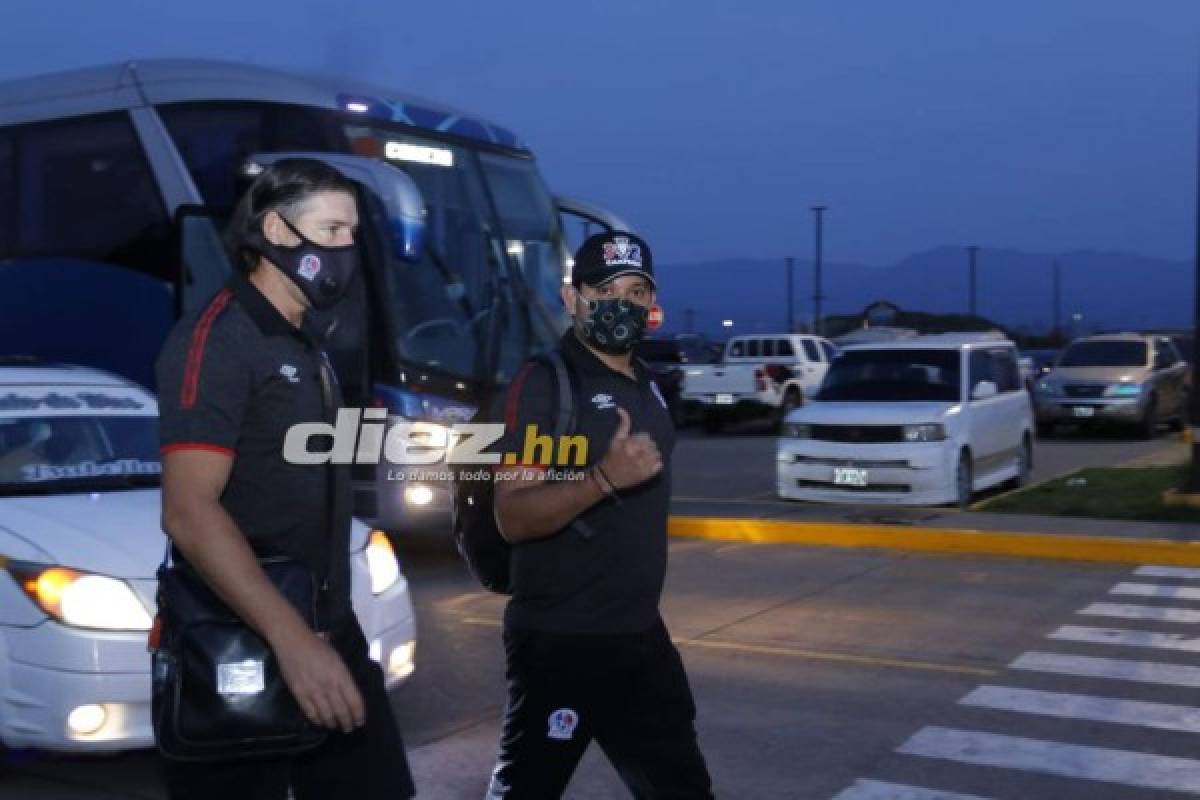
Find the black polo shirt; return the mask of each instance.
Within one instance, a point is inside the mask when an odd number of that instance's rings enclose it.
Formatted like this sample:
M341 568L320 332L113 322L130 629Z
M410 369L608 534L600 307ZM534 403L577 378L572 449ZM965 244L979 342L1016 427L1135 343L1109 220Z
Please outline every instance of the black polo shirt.
M344 621L351 611L349 548L352 495L347 466L296 465L285 462L282 449L287 431L295 424L333 420L342 400L331 368L327 372L332 391L330 408L325 408L320 369L325 356L308 324L299 329L289 323L249 280L237 274L202 310L181 320L168 336L156 366L159 395L161 445L164 454L177 449L197 448L227 453L235 459L221 502L259 556L290 556L308 565L325 588L320 605L322 627L332 628Z
M579 381L576 434L588 437L587 467L603 458L618 424L617 406L624 408L631 418L631 433L648 432L662 453L665 468L648 482L620 491L618 501L606 498L579 515L593 534L589 538L570 527L547 538L519 543L513 547L511 566L513 593L504 618L509 627L559 633L596 634L643 632L657 622L667 563L667 523L671 482L670 463L675 437L671 416L645 365L634 359L636 380L608 367L568 329L558 346ZM500 444L504 452L522 453L526 426L534 423L541 433L552 434L556 407L553 378L548 368L532 361L514 379L504 403L506 433Z

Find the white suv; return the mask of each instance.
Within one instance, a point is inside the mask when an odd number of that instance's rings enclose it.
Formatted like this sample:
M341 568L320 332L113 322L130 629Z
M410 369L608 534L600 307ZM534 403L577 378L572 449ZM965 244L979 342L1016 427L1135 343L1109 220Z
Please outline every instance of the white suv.
M788 414L777 446L777 483L780 497L813 501L925 505L953 503L966 508L974 492L1008 481L1025 483L1032 465L1034 424L1031 401L1019 374L1017 350L1011 341L986 334L949 334L847 348L833 363L815 401Z

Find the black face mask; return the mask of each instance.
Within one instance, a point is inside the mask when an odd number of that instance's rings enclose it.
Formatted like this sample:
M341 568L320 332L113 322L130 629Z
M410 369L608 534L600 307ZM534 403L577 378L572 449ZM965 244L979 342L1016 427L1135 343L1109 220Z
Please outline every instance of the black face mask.
M619 355L630 352L643 336L648 316L648 308L623 298L613 298L587 299L580 297L587 306L587 312L576 317L576 329L582 338L597 349L608 354Z
M300 244L293 246L276 245L260 235L255 243L261 253L280 269L298 286L315 309L325 310L336 304L347 292L357 271L358 258L355 244L332 247L323 246L308 239L281 215L280 219L301 240Z

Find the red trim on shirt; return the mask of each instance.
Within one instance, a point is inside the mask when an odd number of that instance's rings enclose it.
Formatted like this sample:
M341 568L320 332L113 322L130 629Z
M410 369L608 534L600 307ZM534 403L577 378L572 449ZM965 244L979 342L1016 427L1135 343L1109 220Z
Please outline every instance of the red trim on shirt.
M190 409L195 405L198 389L199 378L204 351L209 333L216 318L228 304L232 296L231 290L223 289L214 298L199 319L193 333L186 364L180 402L181 408Z
M525 382L529 374L535 365L530 363L525 365L515 378L510 388L506 403L505 418L505 426L510 427L515 426L517 419L519 397Z
M226 447L207 443L191 442L183 442L162 446L160 449L160 455L166 455L172 452L187 450L199 450L213 452L232 457L236 455L234 450Z

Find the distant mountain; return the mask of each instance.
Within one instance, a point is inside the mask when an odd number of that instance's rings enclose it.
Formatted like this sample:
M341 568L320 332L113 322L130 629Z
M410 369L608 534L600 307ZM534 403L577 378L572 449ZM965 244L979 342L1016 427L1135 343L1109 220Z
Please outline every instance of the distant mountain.
M983 248L977 255L978 313L1012 329L1049 330L1053 320L1053 263L1060 262L1062 279L1062 323L1068 326L1074 313L1083 315L1077 330L1190 327L1193 314L1194 268L1191 262L1149 258L1131 254L1084 251L1049 254ZM732 259L658 265L656 270L666 317L665 330L680 331L687 329L690 308L692 330L718 336L758 331L783 331L786 326L786 274L784 260ZM824 264L824 315L855 313L875 300L888 300L905 309L938 313L965 312L968 304L968 259L965 248L946 246L911 255L890 268L832 261ZM812 316L813 262L797 261L795 268L795 317L798 325L808 324ZM734 320L732 329L721 326L724 319Z

